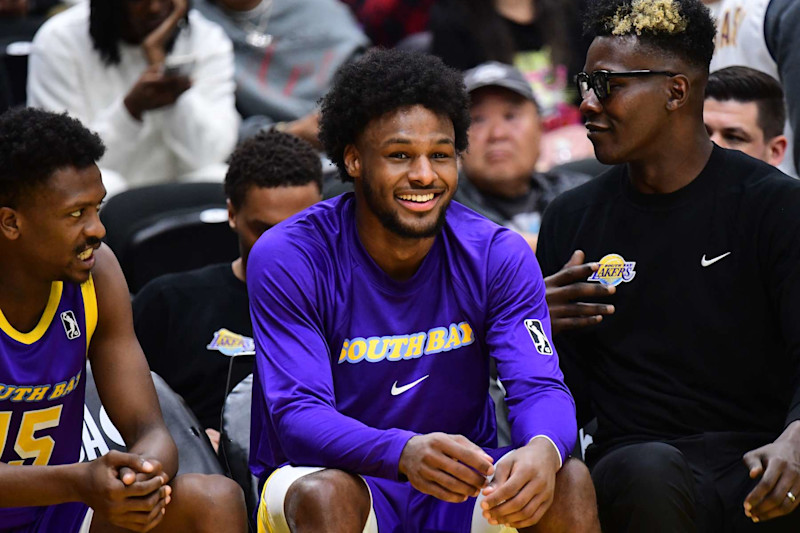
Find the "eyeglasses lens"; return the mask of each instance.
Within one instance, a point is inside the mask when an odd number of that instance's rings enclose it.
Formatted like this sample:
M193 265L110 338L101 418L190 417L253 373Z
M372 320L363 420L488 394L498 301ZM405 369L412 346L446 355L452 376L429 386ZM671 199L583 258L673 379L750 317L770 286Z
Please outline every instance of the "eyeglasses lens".
M605 99L608 95L608 78L605 71L596 71L591 73L591 85L598 99Z
M584 72L579 72L576 77L576 82L580 97L584 99L588 93L589 89L589 79L588 75Z
M580 95L582 99L586 98L590 89L594 90L595 96L599 99L603 99L607 97L608 93L608 78L605 71L596 71L589 74L582 72L576 76L576 81Z

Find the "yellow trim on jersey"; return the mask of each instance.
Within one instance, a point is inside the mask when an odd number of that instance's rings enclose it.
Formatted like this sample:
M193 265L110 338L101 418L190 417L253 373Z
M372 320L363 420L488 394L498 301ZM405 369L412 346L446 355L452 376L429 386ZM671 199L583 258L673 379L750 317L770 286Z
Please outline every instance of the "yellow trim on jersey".
M97 325L98 317L97 300L93 278L90 273L89 279L80 286L84 305L84 309L86 333L86 339L87 355L90 342Z
M18 332L8 321L0 309L0 330L4 331L8 336L17 341L24 344L30 345L40 340L49 327L54 317L61 299L63 288L63 284L60 280L51 283L50 295L47 304L39 322L34 329L26 333Z

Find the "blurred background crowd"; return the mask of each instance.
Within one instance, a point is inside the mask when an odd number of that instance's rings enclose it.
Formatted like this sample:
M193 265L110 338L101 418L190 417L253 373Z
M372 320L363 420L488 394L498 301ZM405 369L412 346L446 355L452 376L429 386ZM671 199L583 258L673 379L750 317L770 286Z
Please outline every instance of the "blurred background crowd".
M3 0L0 4L0 109L22 104L71 113L99 133L109 148L102 165L109 194L144 185L188 181L222 181L226 161L236 144L267 128L297 135L317 147L317 105L339 67L373 46L408 48L434 54L463 72L491 61L514 66L529 84L535 106L535 130L523 142L538 173L565 168L594 175L603 167L591 164L593 154L583 128L574 76L582 69L588 44L579 21L585 0ZM718 19L717 49L712 70L739 64L762 71L785 85L797 75L791 67L799 60L790 26L797 10L789 0L706 1ZM786 131L788 145L780 169L795 176L791 126L800 116L790 90ZM488 188L478 183L480 193L512 201L511 191ZM326 197L342 191L337 184L325 182ZM520 207L501 205L509 220Z
M134 299L137 332L152 368L185 399L216 445L222 401L229 390L252 371L252 341L243 271L250 248L260 233L316 201L347 191L317 141L319 104L340 67L374 46L402 48L439 55L447 65L463 71L471 102L470 149L461 157L457 200L524 235L535 249L541 215L552 198L602 172L605 166L596 161L583 124L574 76L583 69L588 43L579 24L586 0L0 0L0 111L23 104L71 114L100 135L108 150L100 163L109 200L103 215L108 242L119 257ZM789 0L723 0L705 2L717 19L716 48L706 102L706 126L716 144L746 152L796 177L800 146L791 131L800 127L800 96L788 89L800 76L800 2ZM157 276L226 262L234 268L164 279L147 289L147 283ZM196 302L212 302L218 316L194 316L205 307ZM239 146L240 165L229 172L230 156ZM311 145L293 145L287 135ZM275 159L258 155L274 149ZM193 366L199 352L207 361Z

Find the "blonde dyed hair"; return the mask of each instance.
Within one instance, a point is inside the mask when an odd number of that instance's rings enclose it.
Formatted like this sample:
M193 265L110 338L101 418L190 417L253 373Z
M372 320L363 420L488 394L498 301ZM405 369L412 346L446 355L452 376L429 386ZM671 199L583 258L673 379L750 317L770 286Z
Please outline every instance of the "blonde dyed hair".
M684 32L687 27L687 20L681 13L679 4L674 0L635 0L629 5L624 5L619 7L613 17L607 22L607 26L612 35L619 36L629 35L633 33L640 37L645 32L670 35Z

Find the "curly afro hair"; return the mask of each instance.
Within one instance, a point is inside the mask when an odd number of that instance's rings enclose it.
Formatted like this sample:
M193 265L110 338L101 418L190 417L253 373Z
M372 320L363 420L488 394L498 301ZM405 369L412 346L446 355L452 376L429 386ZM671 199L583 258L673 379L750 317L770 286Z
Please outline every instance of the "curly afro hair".
M83 169L89 167L101 158L105 151L105 147L98 135L85 128L79 121L65 114L58 114L34 108L18 108L7 111L0 116L0 206L16 208L23 194L34 187L45 183L55 171L68 167Z
M319 138L329 157L338 167L342 181L352 181L345 168L343 155L346 146L355 143L357 137L370 121L401 107L421 105L434 112L449 117L454 126L456 151L460 153L468 146L467 133L470 120L467 95L461 74L445 65L438 57L396 49L388 50L374 49L357 60L342 67L336 76L332 87L322 101Z
M644 45L668 53L685 61L690 65L707 72L714 51L715 23L707 7L699 0L595 0L589 4L585 13L584 22L585 33L590 37L605 36L634 36Z
M260 133L239 145L230 157L229 165L224 184L225 193L235 208L239 209L244 202L248 191L252 185L265 188L274 188L288 186L300 186L314 183L321 191L323 178L320 158L309 143L293 135L272 130Z

